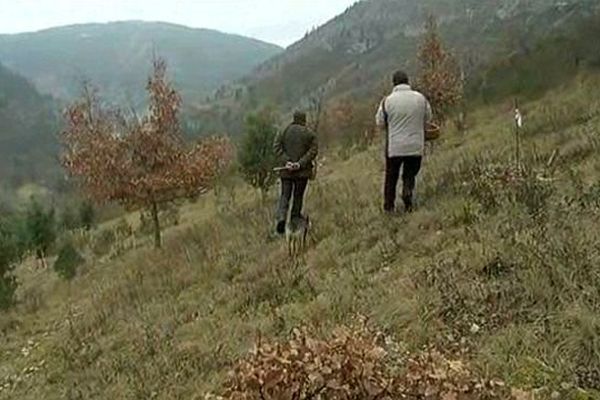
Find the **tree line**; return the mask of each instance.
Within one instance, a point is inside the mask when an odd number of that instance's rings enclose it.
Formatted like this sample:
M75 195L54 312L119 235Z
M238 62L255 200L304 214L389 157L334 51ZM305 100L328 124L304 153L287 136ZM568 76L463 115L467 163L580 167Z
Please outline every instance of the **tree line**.
M0 309L6 309L14 304L14 298L18 283L13 273L16 265L28 257L33 257L40 268L47 268L47 258L52 251L58 255L58 259L54 264L54 268L58 274L68 279L74 277L74 268L75 250L71 244L67 242L59 245L58 240L61 233L79 229L90 231L96 224L96 211L90 202L84 201L74 208L67 207L59 213L53 206L45 206L40 200L32 198L24 210L3 213L0 219Z

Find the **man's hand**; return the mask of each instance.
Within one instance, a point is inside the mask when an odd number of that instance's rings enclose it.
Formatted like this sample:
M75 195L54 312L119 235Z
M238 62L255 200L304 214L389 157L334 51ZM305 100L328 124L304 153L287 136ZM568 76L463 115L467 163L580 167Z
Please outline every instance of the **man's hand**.
M286 167L287 169L292 171L296 171L300 169L300 164L296 162L287 162Z

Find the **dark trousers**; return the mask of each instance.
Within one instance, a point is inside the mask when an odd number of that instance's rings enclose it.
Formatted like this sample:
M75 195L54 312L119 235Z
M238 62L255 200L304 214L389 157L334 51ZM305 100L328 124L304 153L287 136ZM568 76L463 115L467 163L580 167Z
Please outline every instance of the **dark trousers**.
M416 178L421 168L422 156L405 156L403 157L387 157L386 162L385 182L384 191L384 211L394 211L396 199L398 182L400 175L400 170L402 167L402 174L403 186L402 197L407 211L412 211L413 203L413 194L416 183Z
M287 216L290 204L290 200L292 200L291 218L293 219L301 217L304 197L308 183L308 178L281 178L281 195L278 206L276 218L278 222L287 221Z

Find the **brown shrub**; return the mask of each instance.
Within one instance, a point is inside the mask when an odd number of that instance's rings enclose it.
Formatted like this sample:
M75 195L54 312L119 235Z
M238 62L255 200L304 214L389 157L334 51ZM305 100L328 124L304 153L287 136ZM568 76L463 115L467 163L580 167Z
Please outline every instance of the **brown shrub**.
M352 328L343 327L335 330L331 338L324 340L314 338L305 330L295 330L290 340L283 343L270 343L260 339L249 357L242 360L233 368L225 385L221 399L235 400L284 399L296 400L321 399L344 400L391 399L435 399L448 400L491 399L510 398L501 381L487 381L477 378L462 361L450 360L437 351L426 351L414 357L404 356L394 349L399 348L382 334L369 330L365 323Z

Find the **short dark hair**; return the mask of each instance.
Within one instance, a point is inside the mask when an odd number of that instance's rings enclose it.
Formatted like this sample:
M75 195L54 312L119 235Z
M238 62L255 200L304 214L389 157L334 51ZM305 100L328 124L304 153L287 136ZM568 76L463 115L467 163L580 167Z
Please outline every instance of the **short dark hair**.
M403 84L409 84L409 78L407 73L402 70L398 70L400 71L396 71L393 75L393 82L394 86L400 85Z
M304 125L305 125L307 120L307 116L305 112L300 111L296 111L293 115L293 121L295 124Z

